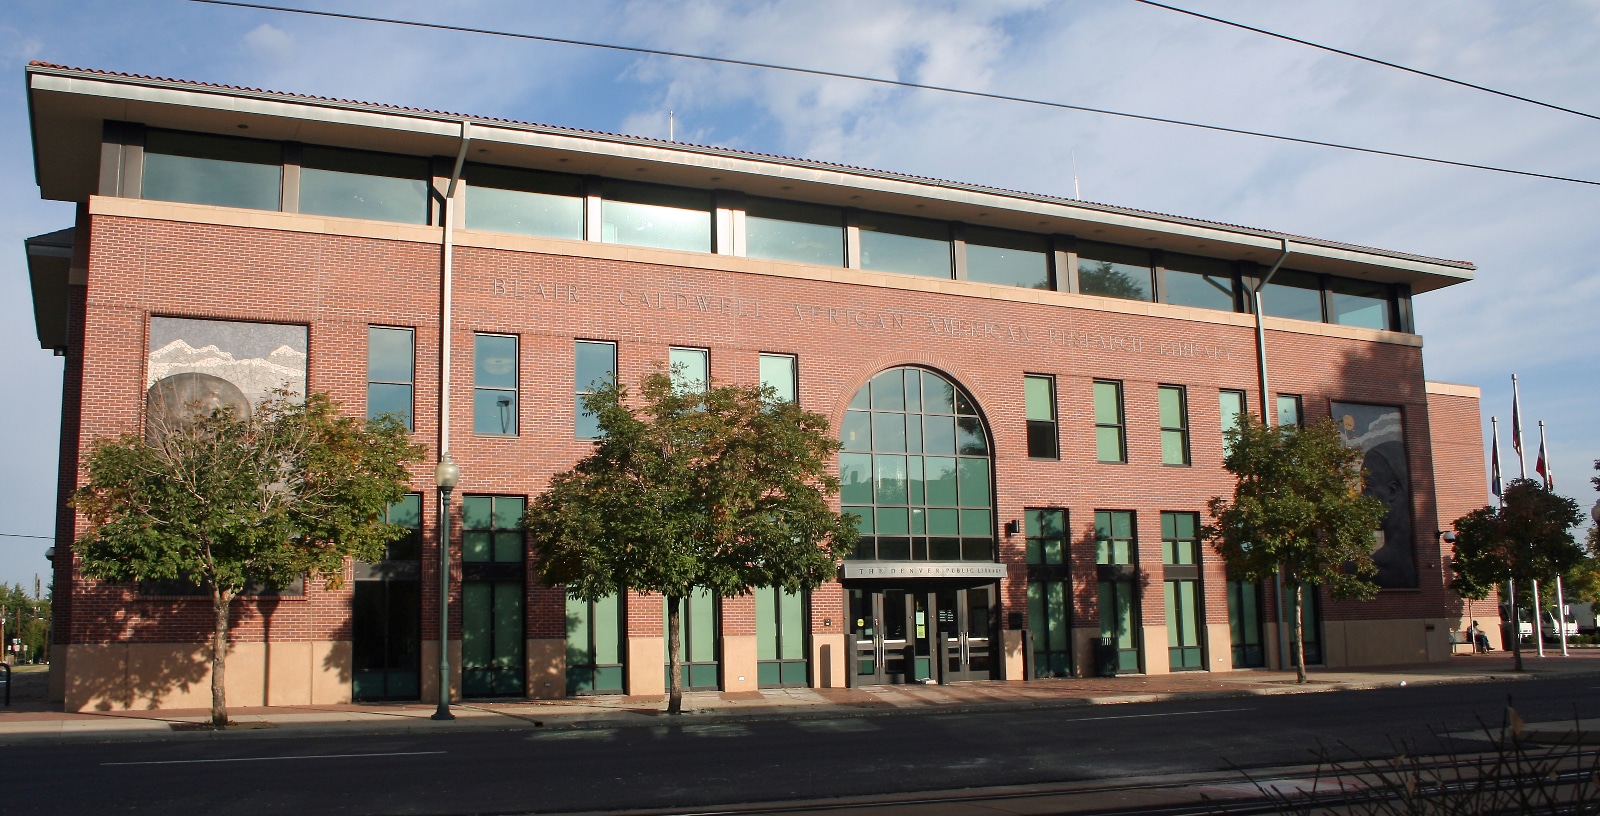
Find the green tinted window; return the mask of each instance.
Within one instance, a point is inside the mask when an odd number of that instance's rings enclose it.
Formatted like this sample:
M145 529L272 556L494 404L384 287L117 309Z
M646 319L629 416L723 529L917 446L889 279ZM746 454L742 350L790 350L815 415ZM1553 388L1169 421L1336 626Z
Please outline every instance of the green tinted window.
M1126 462L1126 450L1124 434L1121 383L1097 380L1093 386L1095 409L1097 458L1102 462Z
M578 177L529 170L468 164L465 170L466 190L465 224L468 229L581 240L584 232L584 213L583 180Z
M1301 398L1297 395L1280 395L1276 398L1277 410L1277 424L1281 426L1298 425L1302 424L1303 420L1301 409Z
M1148 251L1136 248L1080 241L1078 248L1080 292L1086 294L1127 299L1148 301L1152 300L1153 267Z
M429 203L428 192L429 167L426 159L371 152L310 146L302 148L299 208L301 213L417 224L428 224Z
M1219 393L1219 404L1225 452L1231 448L1227 435L1229 431L1236 429L1244 420L1247 414L1247 401L1245 391L1224 390Z
M965 234L967 265L967 279L974 282L998 284L1045 290L1052 289L1049 272L1049 245L1047 239L1041 236L975 227L968 227Z
M511 436L518 434L518 416L517 397L518 371L517 338L513 336L480 334L475 337L474 395L474 433L484 435Z
M1158 389L1159 417L1161 432L1163 463L1169 465L1189 465L1188 435L1185 394L1181 387L1163 386Z
M841 267L845 266L845 243L842 211L834 208L768 199L750 199L746 206L745 227L746 253L748 257Z
M1391 287L1386 284L1342 278L1332 278L1330 282L1330 322L1342 325L1384 330L1392 329L1391 311L1392 295Z
M1133 539L1133 513L1126 511L1096 511L1097 563L1109 565L1134 565L1137 552Z
M282 147L275 142L149 129L146 134L141 194L144 199L268 210L280 210L282 166Z
M710 252L712 248L711 196L707 191L632 184L621 182L606 182L602 209L604 242L685 251Z
M1319 275L1291 270L1280 269L1261 290L1262 308L1264 315L1317 322L1323 321L1321 282Z
M1232 264L1221 260L1172 254L1165 257L1163 279L1165 302L1176 305L1231 311L1235 309L1234 282Z
M412 429L414 361L414 331L408 328L369 326L368 360L367 415L370 420L390 414L403 423L408 430Z
M708 352L704 349L680 348L670 348L669 353L669 365L674 386L683 391L704 391L709 389L710 381Z
M1066 514L1065 510L1026 510L1024 514L1026 542L1026 559L1028 564L1061 565L1067 564Z
M583 402L584 396L593 392L595 388L607 383L614 374L616 363L616 346L611 342L578 341L575 345L575 381L576 385L575 410L575 436L581 439L592 439L601 436L597 418L585 409Z
M874 213L863 213L859 220L862 269L945 278L954 276L949 228L945 223Z

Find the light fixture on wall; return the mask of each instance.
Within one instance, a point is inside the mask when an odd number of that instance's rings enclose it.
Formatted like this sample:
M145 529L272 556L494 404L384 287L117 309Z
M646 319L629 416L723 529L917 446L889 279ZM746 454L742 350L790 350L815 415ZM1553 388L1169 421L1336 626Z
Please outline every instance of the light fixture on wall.
M1018 520L1010 520L1004 523L1004 533L1007 538L1016 535L1019 531L1022 523Z

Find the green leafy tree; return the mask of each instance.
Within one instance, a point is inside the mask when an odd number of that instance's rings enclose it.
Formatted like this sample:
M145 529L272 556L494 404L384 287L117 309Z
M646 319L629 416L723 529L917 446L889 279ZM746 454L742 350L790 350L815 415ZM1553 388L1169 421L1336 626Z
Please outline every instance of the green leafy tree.
M1362 453L1344 442L1332 421L1322 420L1306 426L1269 427L1250 417L1242 417L1239 426L1226 432L1229 448L1223 464L1238 479L1233 498L1214 497L1208 505L1215 523L1202 526L1201 539L1211 541L1235 578L1257 582L1281 574L1294 599L1293 629L1298 682L1306 682L1303 629L1303 594L1306 586L1323 586L1334 599L1371 598L1378 590L1371 579L1378 572L1372 558L1376 532L1387 510L1380 500L1363 494Z
M74 543L85 576L112 581L186 581L202 587L211 597L214 623L211 647L212 723L226 726L225 664L232 601L252 585L283 588L300 576L321 577L333 588L342 584L346 559L380 560L385 544L405 532L383 520L385 510L403 496L411 479L406 464L421 461L425 448L411 443L405 427L390 417L366 423L339 413L339 405L321 393L300 402L281 392L242 418L230 406L168 426L151 441L136 433L93 441L86 461L87 481L73 500L88 522L86 533Z
M1554 493L1535 480L1517 479L1505 486L1500 507L1486 506L1473 511L1453 522L1457 534L1451 588L1463 597L1483 600L1494 587L1505 582L1549 581L1582 563L1586 555L1571 531L1584 519L1576 501ZM1519 636L1512 637L1516 670L1523 670ZM1520 633L1520 610L1512 606L1512 632Z
M1111 262L1085 262L1080 269L1080 289L1085 293L1125 299L1144 300L1149 298L1148 281L1141 283L1118 269Z
M630 590L664 595L668 609L669 714L682 712L680 612L683 599L701 588L720 598L741 595L756 587L771 586L794 592L813 589L835 574L838 554L852 549L857 537L853 518L831 510L828 499L839 491L831 463L840 446L824 417L776 399L770 387L712 385L702 391L674 386L671 376L658 371L641 380L639 405L632 407L626 389L611 381L584 399L584 407L595 414L602 434L593 452L568 471L554 476L548 490L533 501L525 515L536 571L548 586L563 585L570 596L591 602Z
M3 632L4 653L0 660L13 662L41 662L48 658L47 647L51 608L49 599L35 599L20 584L9 587L0 586L0 619L4 619ZM12 650L14 645L24 647L19 651ZM21 640L20 644L12 644L12 640Z

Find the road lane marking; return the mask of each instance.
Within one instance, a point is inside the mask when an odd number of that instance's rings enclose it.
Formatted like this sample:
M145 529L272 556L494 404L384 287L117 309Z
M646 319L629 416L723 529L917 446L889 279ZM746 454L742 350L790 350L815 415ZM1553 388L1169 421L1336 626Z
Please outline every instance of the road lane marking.
M1245 708L1214 709L1194 711L1145 714L1120 715L1086 718L1078 718L1061 720L1057 722L1079 722L1141 718L1180 716L1219 713L1229 713L1255 710L1246 706Z
M355 758L404 756L435 755L448 753L444 751L416 751L411 752L358 753L348 754L284 756L266 757L220 758L177 760L113 762L100 763L103 766L119 766L154 765L217 763L295 760Z

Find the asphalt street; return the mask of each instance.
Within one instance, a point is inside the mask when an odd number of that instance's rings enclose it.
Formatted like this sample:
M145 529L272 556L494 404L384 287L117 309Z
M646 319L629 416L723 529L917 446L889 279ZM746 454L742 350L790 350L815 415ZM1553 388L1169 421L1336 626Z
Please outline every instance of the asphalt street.
M625 728L284 739L252 735L145 742L8 745L0 748L0 782L6 813L421 814L560 812L653 807L691 808L746 802L1013 785L1031 785L1284 765L1311 761L1317 744L1367 755L1392 754L1397 740L1414 740L1431 749L1435 732L1473 730L1480 721L1499 726L1508 694L1528 722L1600 716L1600 677L1567 678L1142 704L717 723L676 722Z

